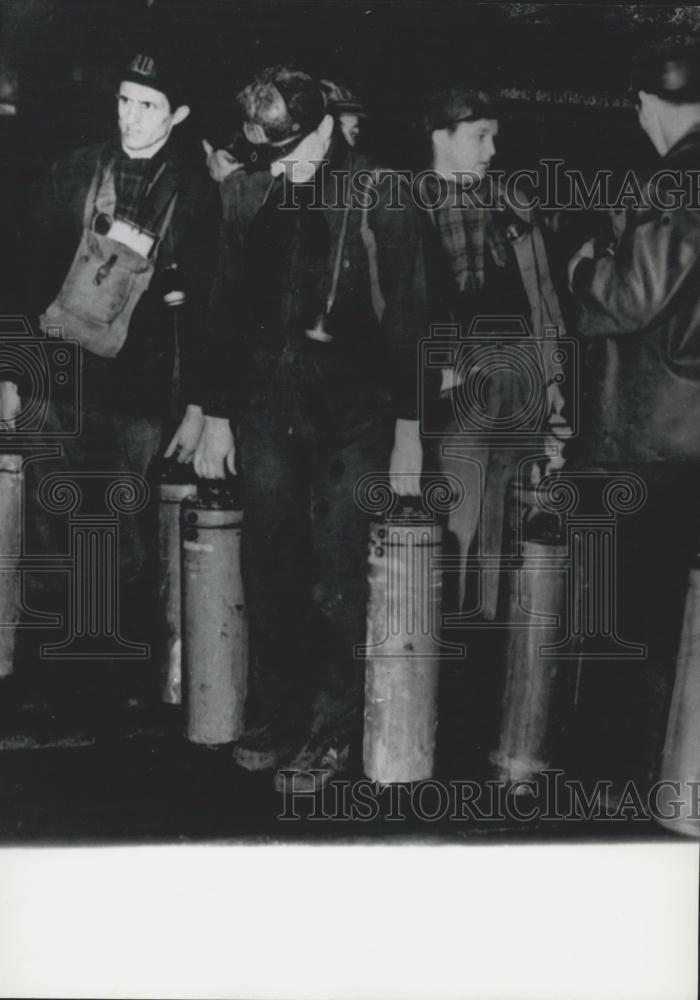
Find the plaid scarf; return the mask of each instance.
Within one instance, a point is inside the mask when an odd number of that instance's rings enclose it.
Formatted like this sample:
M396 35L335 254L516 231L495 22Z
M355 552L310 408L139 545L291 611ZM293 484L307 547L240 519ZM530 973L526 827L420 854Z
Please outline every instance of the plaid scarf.
M443 249L451 267L454 282L458 292L483 289L485 280L485 253L487 248L497 267L506 267L508 262L508 250L506 241L497 225L491 209L460 205L460 193L455 184L448 182L448 196L440 206L434 210L433 216ZM492 204L492 182L487 177L482 183L485 204Z
M154 221L148 218L148 208L147 199L166 162L165 146L149 159L133 159L126 155L119 145L115 152L113 162L114 181L116 197L115 216L148 232Z

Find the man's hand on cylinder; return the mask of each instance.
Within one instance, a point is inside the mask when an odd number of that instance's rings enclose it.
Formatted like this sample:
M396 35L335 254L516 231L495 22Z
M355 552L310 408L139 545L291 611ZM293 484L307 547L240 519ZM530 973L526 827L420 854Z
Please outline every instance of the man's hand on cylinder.
M0 381L0 431L14 431L15 427L15 419L20 409L20 399L17 387L15 383L10 381Z
M235 472L235 443L229 420L225 418L206 416L204 422L204 427L194 455L194 469L196 474L202 478L211 479L225 479L227 469L233 476Z
M168 458L176 454L178 463L187 463L192 461L204 427L205 419L201 407L196 405L188 405L184 417L165 451L165 457Z
M423 453L418 421L398 418L396 422L394 442L389 464L389 474L391 487L399 496L421 496L420 476L422 471Z
M548 472L560 468L564 464L563 451L564 445L572 436L573 432L562 412L565 404L564 398L557 382L551 381L547 387L547 396L548 412L547 425L545 431L545 453L551 458L548 467Z

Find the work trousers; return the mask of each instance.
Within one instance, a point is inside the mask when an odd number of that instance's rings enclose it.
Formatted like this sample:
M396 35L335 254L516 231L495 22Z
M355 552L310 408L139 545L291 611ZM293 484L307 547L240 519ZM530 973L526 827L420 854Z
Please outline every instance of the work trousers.
M442 392L431 404L427 417L433 433L426 441L425 472L437 478L447 477L453 494L443 538L443 553L452 563L443 576L443 612L447 618L442 634L445 641L462 645L464 656L443 661L440 683L440 727L444 747L450 747L460 770L483 758L484 749L497 745L504 675L504 630L487 627L502 617L503 586L502 555L513 546L504 529L509 483L528 462L544 455L543 437L530 427L528 384L515 372L494 370L482 381L478 395L462 384Z
M349 735L359 723L363 685L363 662L355 654L355 646L364 643L367 594L368 515L357 504L354 487L365 474L386 472L393 428L383 423L349 442L321 448L315 436L300 428L291 413L295 409L270 394L249 408L239 423L239 461L244 493L244 517L242 539L242 569L249 614L253 658L248 724L269 723L278 733L293 737L330 732Z
M596 779L634 778L646 783L657 773L668 717L690 568L700 548L700 470L691 463L655 464L591 470L591 484L599 497L601 477L617 478L632 473L644 483L642 502L618 513L615 518L614 571L610 581L608 613L612 628L621 641L643 646L643 653L629 658L616 654L615 647L605 660L595 657L599 640L594 636L584 639L577 689L577 732L579 756L589 761L589 770Z
M544 436L518 420L520 414L528 415L528 385L525 380L509 372L500 373L496 371L484 382L478 406L461 387L443 393L435 406L434 422L443 429L440 437L432 437L427 469L452 478L461 488L459 501L454 503L449 510L445 546L448 553L461 559L473 558L473 573L463 569L445 579L446 610L467 614L488 621L496 619L501 576L499 562L505 545L504 530L505 503L509 483L527 463L544 455Z
M155 557L157 553L157 510L147 478L150 466L161 445L162 423L161 417L124 414L112 411L89 409L77 413L72 407L48 405L42 442L47 452L33 456L26 464L25 536L28 554L35 556L45 565L29 577L29 603L41 610L65 614L74 570L51 572L51 558L71 555L71 528L94 520L97 529L110 522L116 526L116 551L95 549L94 560L104 559L105 565L90 568L97 573L103 572L111 578L104 585L120 595L118 632L137 642L148 643L155 609Z

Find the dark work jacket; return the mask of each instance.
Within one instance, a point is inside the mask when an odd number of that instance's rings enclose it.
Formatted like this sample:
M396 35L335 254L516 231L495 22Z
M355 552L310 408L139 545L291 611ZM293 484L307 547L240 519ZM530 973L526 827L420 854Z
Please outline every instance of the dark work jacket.
M164 415L170 407L173 388L174 335L177 324L181 351L182 398L189 399L199 396L198 342L209 299L216 258L216 237L221 212L218 191L202 164L200 169L188 163L178 154L171 138L166 148L166 169L157 186L164 183L178 191L169 233L157 256L153 280L134 310L125 344L116 359L103 359L83 351L83 404L87 407L144 415ZM81 236L86 198L98 164L108 162L114 145L112 141L75 151L52 165L34 210L25 268L25 310L34 322L56 296L70 266ZM186 294L186 305L172 309L163 304L165 261L175 263ZM162 247L168 242L167 255Z
M419 341L427 335L430 317L424 260L423 223L408 195L400 209L388 209L392 190L387 173L377 176L370 207L363 213L362 200L346 181L363 170L361 185L364 191L369 185L369 163L355 156L339 138L334 138L326 165L319 169L311 185L291 185L282 177L273 179L269 171L233 173L224 183L222 191L224 211L218 273L210 312L205 413L235 418L272 390L301 412L312 431L336 440L349 439L377 420L398 417L418 418ZM324 312L345 219L345 229L335 301L323 324L332 341L322 344L305 336Z
M589 342L586 360L586 388L580 461L608 464L650 463L680 460L700 460L700 210L698 205L665 209L651 207L628 213L626 227L614 252L594 261L582 261L575 270L573 290L577 306L578 332ZM700 128L694 128L659 161L662 169L697 172L700 168Z
M460 292L456 289L450 262L443 246L437 226L433 224L428 227L427 241L428 245L429 277L437 309L435 321L459 324L466 335L476 320L482 317L505 316L522 316L529 325L531 321L529 304L514 252L504 235L503 240L507 256L507 264L503 268L497 265L488 247L484 247L484 283L482 289L471 289Z
M425 239L431 294L433 322L437 324L458 324L464 342L459 365L467 369L469 352L492 339L496 350L500 341L517 344L519 339L533 337L535 342L527 355L530 364L535 364L538 370L537 397L542 403L538 416L532 411L534 423L547 417L544 397L546 384L561 380L563 369L558 340L546 331L556 329L562 338L566 333L558 296L551 275L551 267L542 235L533 212L515 210L501 193L499 200L503 211L494 212L494 223L501 232L505 256L505 264L499 267L488 246L484 247L484 280L482 288L457 291L450 261L442 243L440 232L434 222L428 225ZM514 221L521 225L521 233L515 241L508 239L507 228ZM511 381L515 378L504 370L501 375Z

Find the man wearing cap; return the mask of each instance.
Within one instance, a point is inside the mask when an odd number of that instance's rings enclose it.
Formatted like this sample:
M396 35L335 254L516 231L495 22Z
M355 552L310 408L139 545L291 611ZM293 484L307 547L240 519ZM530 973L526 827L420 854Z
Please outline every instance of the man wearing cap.
M523 459L540 457L547 447L543 422L528 420L528 426L518 425L518 414L537 412L550 417L550 434L568 435L561 412L564 402L560 391L561 365L552 361L556 342L544 343L541 339L545 326L564 334L564 325L542 238L531 211L514 210L488 171L496 150L499 111L489 91L458 83L429 93L423 108L423 122L433 161L426 199L431 217L433 276L440 305L433 319L459 326L461 347L453 365L443 368L439 399L426 400L430 412L424 415L433 429L437 455L431 456L441 470L457 477L464 485L465 501L450 511L448 526L459 556L466 558L476 539L479 553L488 557L491 569L480 569L479 615L490 621L496 617L500 574L494 568L501 554L506 487ZM403 463L407 470L420 468L421 441L417 423L404 436ZM458 611L463 610L468 576L462 571L457 592ZM414 492L420 487L416 475L406 487ZM532 337L539 343L531 350Z
M212 313L205 428L194 459L198 473L213 478L239 466L244 490L243 568L255 661L248 712L250 728L235 750L236 761L247 769L280 769L274 779L279 791L290 789L284 769L292 769L294 790L315 789L344 765L361 720L362 665L353 652L365 639L367 516L354 492L365 476L386 474L396 419L416 419L416 345L428 322L420 221L409 203L403 211L385 211L390 186L378 188L375 204L351 196L350 176L367 164L351 150L333 120L321 82L291 67L273 67L256 78L239 96L247 138L258 146L265 169L236 172L223 183L224 218L220 262Z
M79 340L82 359L81 393L74 405L64 406L50 399L44 429L63 446L60 457L31 462L28 469L33 494L50 473L78 474L83 492L99 487L101 475L135 474L143 480L160 447L164 424L178 404L173 373L180 373L183 397L194 401L192 348L208 300L218 219L218 193L201 161L189 163L174 142L173 131L187 118L190 111L182 81L167 54L149 48L134 55L121 73L116 96L116 133L105 142L75 151L53 165L36 208L33 229L32 312L41 314L41 329ZM106 237L115 251L95 276L94 293L80 304L87 318L98 299L100 281L122 257L152 265L150 281L135 301L121 348L114 344L90 340L89 322L65 321L69 276L76 274L78 246L90 246L89 232ZM152 502L139 513L120 517L119 573L123 589L119 630L132 640L152 642L150 589L142 590L156 539ZM33 506L30 530L33 545L40 552L65 551L65 518L50 517L40 501ZM174 446L183 457L194 450L203 420L200 409L192 405ZM79 435L70 436L73 427L79 426Z
M361 102L353 92L347 88L328 80L322 80L322 84L327 93L329 104L329 109L337 120L344 137L350 146L355 147L360 137L361 125L361 120L365 118L365 111Z

